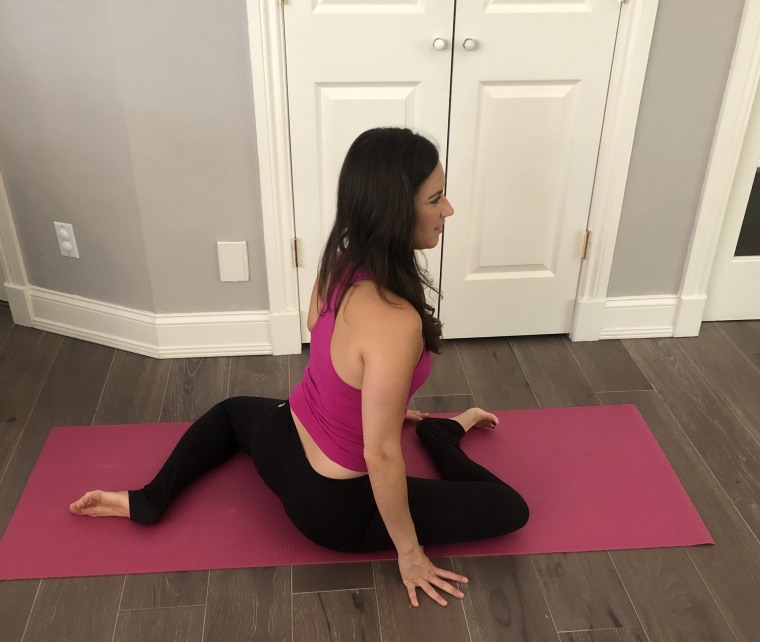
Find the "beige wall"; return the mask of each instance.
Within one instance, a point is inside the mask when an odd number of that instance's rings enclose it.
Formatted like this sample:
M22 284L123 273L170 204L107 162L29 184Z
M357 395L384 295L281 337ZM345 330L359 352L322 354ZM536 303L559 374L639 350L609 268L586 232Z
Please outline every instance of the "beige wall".
M241 0L182 0L111 2L32 0L21 2L0 0L0 174L4 179L31 284L41 287L154 312L196 312L264 309L268 307L245 2ZM216 240L248 240L252 279L249 283L219 283ZM60 256L52 221L72 222L81 257L78 261Z
M81 0L0 0L0 165L32 285L157 312L192 312L264 309L268 307L245 0L183 0L108 2ZM678 292L744 0L661 0L657 20L608 295L672 294ZM239 284L218 283L215 249L217 239L249 241L251 282ZM82 258L77 261L59 256L52 221L72 222Z
M675 294L679 292L704 180L745 0L660 0L638 121L625 197L608 291L610 297L658 294Z

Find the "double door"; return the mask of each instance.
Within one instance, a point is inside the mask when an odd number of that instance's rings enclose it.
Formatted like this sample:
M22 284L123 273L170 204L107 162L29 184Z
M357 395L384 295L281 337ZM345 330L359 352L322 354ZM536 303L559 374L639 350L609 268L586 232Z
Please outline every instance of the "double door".
M456 213L447 223L442 241L435 250L425 252L429 271L444 293L438 308L446 338L569 332L574 306L620 8L619 0L371 0L290 0L285 9L286 45L295 224L300 243L299 287L303 331L320 252L334 220L337 182L342 161L351 142L361 131L378 126L407 126L437 142L447 177L447 193Z

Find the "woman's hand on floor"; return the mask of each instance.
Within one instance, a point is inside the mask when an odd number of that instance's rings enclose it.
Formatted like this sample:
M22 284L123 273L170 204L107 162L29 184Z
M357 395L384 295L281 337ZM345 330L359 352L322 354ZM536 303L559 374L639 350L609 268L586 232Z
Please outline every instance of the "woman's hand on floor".
M418 422L425 418L429 416L429 413L417 411L418 410L407 409L405 419L411 421Z
M415 589L420 588L432 599L442 606L446 606L448 602L433 588L436 587L460 599L465 596L461 591L446 580L463 583L468 583L467 578L447 570L436 567L424 553L422 547L418 547L414 552L407 555L399 555L398 561L402 580L407 589L412 607L418 607L419 603Z

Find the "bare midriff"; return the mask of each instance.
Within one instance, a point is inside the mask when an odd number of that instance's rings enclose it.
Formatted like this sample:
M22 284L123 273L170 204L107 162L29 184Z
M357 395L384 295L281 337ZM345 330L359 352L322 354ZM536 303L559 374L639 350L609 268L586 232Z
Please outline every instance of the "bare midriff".
M324 477L335 479L350 479L360 477L367 474L362 472L350 470L340 465L328 458L316 443L298 418L291 410L291 414L305 452L307 459L312 467L316 472Z

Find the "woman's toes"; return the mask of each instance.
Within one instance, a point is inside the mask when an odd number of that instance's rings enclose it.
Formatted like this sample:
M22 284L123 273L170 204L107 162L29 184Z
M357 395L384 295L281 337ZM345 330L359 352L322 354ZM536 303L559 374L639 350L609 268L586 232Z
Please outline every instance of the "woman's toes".
M97 490L88 492L81 498L70 505L71 512L78 515L95 516L118 516L129 517L128 496L125 491L115 492L106 492Z

